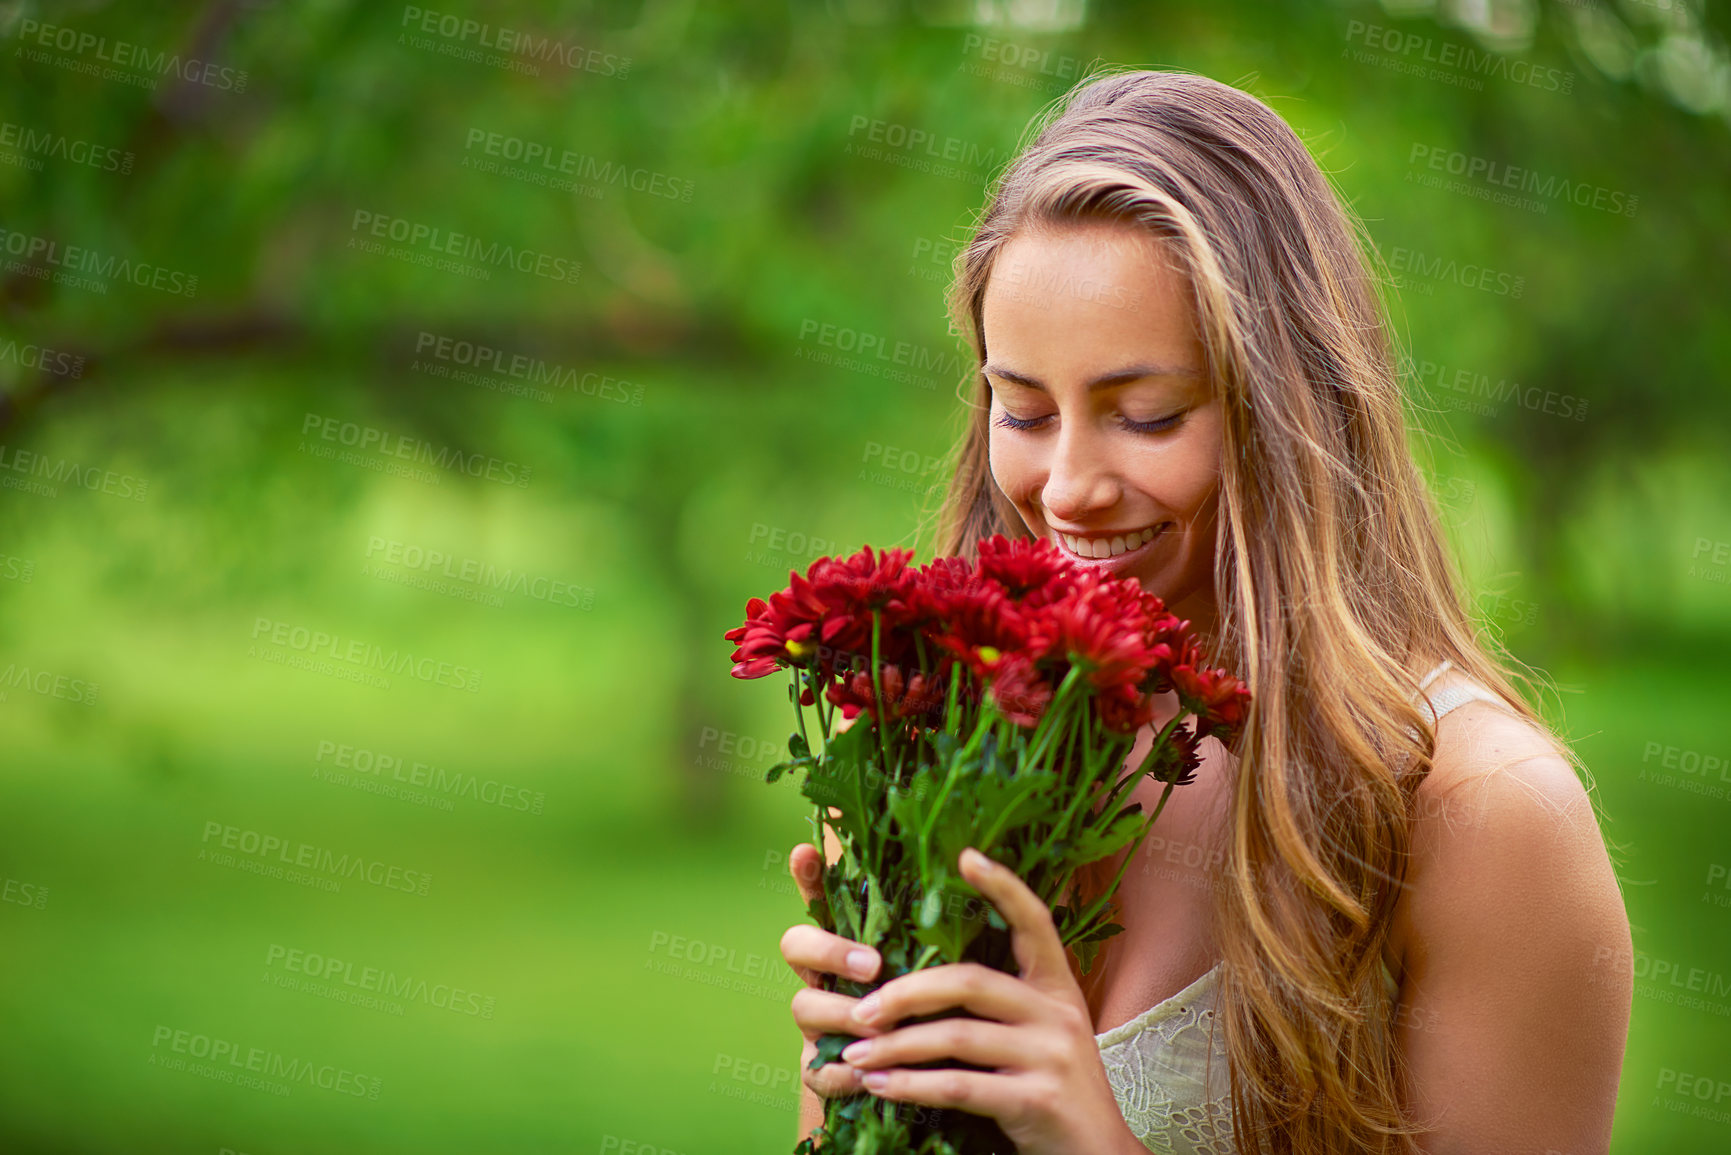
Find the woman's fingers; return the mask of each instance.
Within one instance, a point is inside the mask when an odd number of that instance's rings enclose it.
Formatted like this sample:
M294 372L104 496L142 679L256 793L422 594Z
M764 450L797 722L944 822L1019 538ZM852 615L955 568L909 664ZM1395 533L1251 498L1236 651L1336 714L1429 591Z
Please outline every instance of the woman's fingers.
M810 1040L827 1033L841 1033L862 1036L876 1036L882 1028L854 1022L851 1017L853 1007L859 1000L850 996L808 987L795 992L790 1004L795 1022Z
M808 1040L803 1049L801 1063L801 1077L804 1084L820 1097L831 1098L854 1093L863 1089L860 1079L861 1071L843 1062L830 1062L815 1070L810 1069L810 1064L816 1053L816 1044Z
M802 897L808 902L821 893L824 858L816 846L810 843L802 843L794 847L789 857L789 870Z
M788 928L781 940L781 950L785 960L808 985L821 985L820 974L827 973L862 981L868 980L877 974L881 961L877 951L862 944L806 924L799 924Z
M1022 979L1038 989L1068 995L1076 990L1075 977L1049 909L1043 900L1011 870L970 846L961 853L958 864L965 880L990 901L1011 929L1013 949Z
M1041 1006L1030 1000L1030 986L1015 977L977 963L950 964L904 974L886 983L859 1001L853 1012L856 1026L890 1026L909 1016L934 1013L960 1007L986 1018L1012 1024L1033 1021L1040 1017Z
M932 1060L944 1059L970 1063L994 1069L1007 1068L1021 1069L1036 1064L1044 1057L1030 1053L1030 1042L1035 1036L1028 1030L985 1020L954 1017L910 1025L850 1044L842 1053L843 1060L852 1066L868 1069L900 1066ZM872 1028L853 1027L856 1032Z
M1023 1116L1034 1097L1028 1089L1035 1085L1032 1075L1007 1076L995 1073L943 1068L921 1069L894 1068L862 1072L861 1083L864 1089L883 1098L910 1101L941 1108L955 1108L976 1114L991 1116L1004 1125Z

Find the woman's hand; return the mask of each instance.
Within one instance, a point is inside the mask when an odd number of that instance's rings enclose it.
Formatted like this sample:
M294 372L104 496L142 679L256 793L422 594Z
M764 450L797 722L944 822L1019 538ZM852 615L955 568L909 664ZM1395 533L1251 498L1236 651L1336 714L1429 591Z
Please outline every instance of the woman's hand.
M886 1098L962 1110L994 1118L1022 1155L1093 1155L1144 1151L1127 1126L1109 1084L1093 1030L1092 1017L1045 903L1011 871L970 847L959 858L963 878L990 900L1010 928L1019 977L974 963L946 965L899 975L863 999L808 1004L823 1013L820 1029L867 1036L842 1051L843 1064L861 1071L865 1089ZM948 1018L888 1029L902 1018L963 1007L983 1018ZM946 1058L969 1062L990 1070L908 1069L903 1064ZM825 945L806 935L813 948L822 945L837 962L853 945L839 939Z
M816 1038L829 1032L871 1037L881 1032L853 1021L850 1016L859 999L821 989L821 974L830 973L864 982L876 975L882 962L875 949L807 924L791 926L781 939L781 950L786 961L807 984L807 988L796 992L792 1000L792 1013L805 1039L801 1061L802 1082L823 1099L861 1091L857 1070L845 1063L827 1063L815 1072L808 1067L816 1053ZM824 860L816 846L808 843L796 846L789 857L789 869L801 893L808 902L821 891Z

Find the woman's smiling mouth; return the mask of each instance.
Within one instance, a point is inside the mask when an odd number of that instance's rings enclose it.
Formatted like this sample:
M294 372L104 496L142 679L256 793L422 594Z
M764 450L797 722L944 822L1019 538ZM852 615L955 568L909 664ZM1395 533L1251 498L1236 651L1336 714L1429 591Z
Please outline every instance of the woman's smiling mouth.
M1054 530L1054 539L1071 559L1079 563L1098 565L1109 564L1113 570L1131 564L1145 552L1149 544L1170 523L1161 523L1122 532L1099 534L1076 535Z

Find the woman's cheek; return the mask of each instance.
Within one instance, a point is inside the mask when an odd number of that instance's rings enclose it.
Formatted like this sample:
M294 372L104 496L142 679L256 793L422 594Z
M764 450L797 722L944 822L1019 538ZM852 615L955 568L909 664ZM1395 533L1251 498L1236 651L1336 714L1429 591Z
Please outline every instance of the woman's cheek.
M1168 486L1171 507L1182 512L1186 519L1193 521L1203 514L1211 496L1218 487L1220 469L1221 433L1218 422L1197 423L1185 432L1189 435L1173 446L1174 453L1166 471L1172 483Z
M988 448L989 464L993 478L998 487L1020 509L1025 513L1029 504L1029 496L1024 482L1027 476L1027 466L1014 449L997 434L993 433L990 437Z

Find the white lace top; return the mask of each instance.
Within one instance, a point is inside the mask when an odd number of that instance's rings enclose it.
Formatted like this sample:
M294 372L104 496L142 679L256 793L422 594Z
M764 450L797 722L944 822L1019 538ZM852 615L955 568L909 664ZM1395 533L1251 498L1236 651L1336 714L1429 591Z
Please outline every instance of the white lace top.
M1095 1036L1116 1099L1129 1128L1148 1149L1163 1155L1236 1155L1232 1132L1227 1059L1222 1031L1214 1028L1219 963L1186 988L1123 1024ZM1471 700L1501 701L1474 682L1425 695L1435 720ZM1453 664L1445 660L1420 682L1421 692ZM1398 984L1384 965L1384 980L1391 1000L1398 996Z

